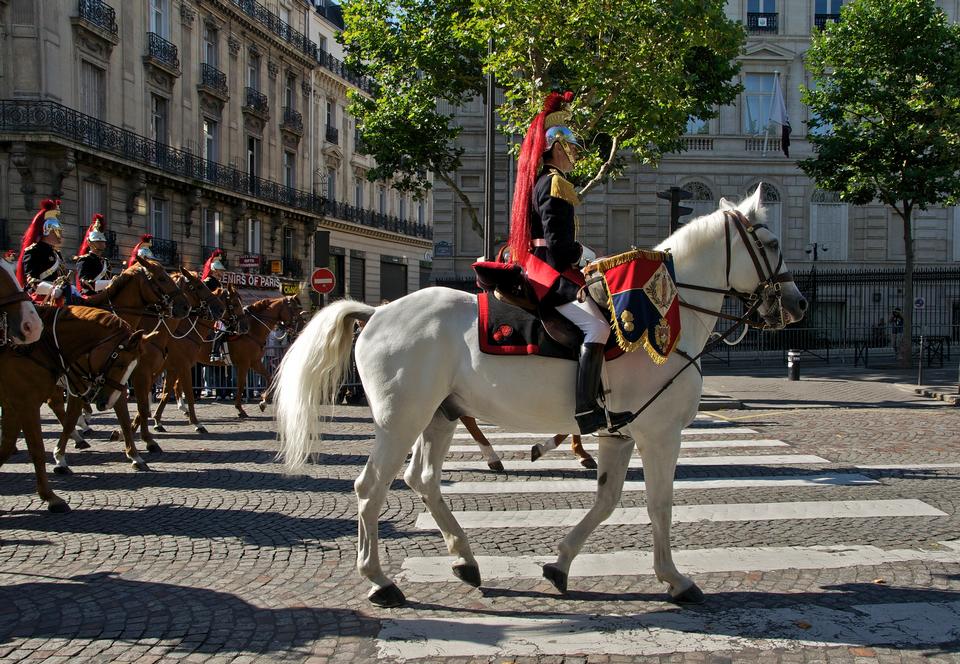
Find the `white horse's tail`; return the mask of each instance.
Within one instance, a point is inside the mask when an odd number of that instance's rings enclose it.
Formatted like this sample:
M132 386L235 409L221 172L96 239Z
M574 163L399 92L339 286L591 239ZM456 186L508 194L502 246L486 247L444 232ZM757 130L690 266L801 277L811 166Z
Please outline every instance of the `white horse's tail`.
M310 456L312 442L321 438L323 424L322 409L334 402L350 362L350 350L353 339L354 321L369 319L375 311L374 307L352 300L341 300L326 307L315 315L286 353L281 362L274 382L275 410L281 447L278 456L291 472L303 466Z

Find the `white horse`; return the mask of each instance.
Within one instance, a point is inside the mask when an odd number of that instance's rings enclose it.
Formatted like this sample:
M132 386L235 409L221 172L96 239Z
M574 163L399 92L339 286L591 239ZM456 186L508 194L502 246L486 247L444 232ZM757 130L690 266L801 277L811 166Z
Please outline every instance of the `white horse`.
M549 433L578 431L574 416L575 362L539 357L510 357L481 354L478 345L476 297L446 288L427 288L378 308L347 300L336 302L316 315L283 359L276 381L276 410L282 458L292 471L307 462L313 442L321 440L322 410L332 403L349 360L354 320L368 320L356 343L355 357L375 424L375 444L355 486L359 509L358 572L374 584L367 599L380 606L399 606L405 601L404 595L382 571L378 551L378 521L388 488L412 447L414 452L403 479L421 498L440 529L454 561L453 574L471 585L480 586L480 572L466 535L440 494L441 471L459 415L468 415L515 430ZM704 310L682 309L682 338L678 348L695 357L704 347L714 326L726 289L760 297L759 312L771 328L801 319L806 303L782 262L778 238L763 226L752 227L760 212L760 187L737 208L724 200L720 211L689 223L656 248L672 252L678 283L708 286L717 291L681 289L683 300ZM654 405L617 434L602 433L599 444L598 492L594 506L560 543L557 563L544 565L544 576L565 593L569 567L590 533L610 515L619 499L634 445L642 456L648 509L654 539L654 566L657 578L668 584L670 597L677 602L703 602L703 593L673 564L670 540L673 481L683 428L695 418L702 385L698 366L682 371ZM640 351L607 363L604 383L611 391L606 401L611 411L637 411L688 362L676 353L659 367Z
M1 271L0 277L5 283L0 284L0 305L5 306L20 303L14 312L0 313L2 328L0 332L3 342L12 345L27 345L36 342L41 336L43 329L43 324L32 301L23 292L15 276L13 266L5 260L0 260Z

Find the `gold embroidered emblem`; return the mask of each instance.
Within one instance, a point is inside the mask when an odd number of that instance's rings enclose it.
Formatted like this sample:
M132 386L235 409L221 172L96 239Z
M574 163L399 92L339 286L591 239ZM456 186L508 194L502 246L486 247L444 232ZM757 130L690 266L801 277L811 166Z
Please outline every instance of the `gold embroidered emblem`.
M655 336L659 349L666 349L671 337L671 328L669 323L665 318L661 318L655 329Z
M662 317L664 316L670 308L677 294L676 288L665 265L661 264L646 283L643 288L650 301L656 308Z
M627 332L631 332L636 328L633 322L634 318L632 314L629 310L626 310L621 313L622 328Z
M567 180L557 171L553 171L552 174L550 196L562 199L574 206L580 205L580 199L572 183Z

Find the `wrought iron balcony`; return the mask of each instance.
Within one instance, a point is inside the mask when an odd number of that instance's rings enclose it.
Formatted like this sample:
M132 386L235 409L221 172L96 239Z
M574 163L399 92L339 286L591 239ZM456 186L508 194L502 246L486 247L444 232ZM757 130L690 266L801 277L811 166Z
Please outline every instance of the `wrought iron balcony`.
M303 134L303 121L301 113L289 107L283 107L283 111L281 123L281 127L298 134Z
M180 68L180 64L177 46L163 38L159 34L152 32L148 32L148 47L147 54L148 58L179 72Z
M115 9L101 0L80 0L79 7L79 17L84 20L114 35L118 34Z
M371 227L404 234L410 236L432 239L433 235L432 227L419 223L384 214L338 201L326 200L325 215Z
M251 87L245 87L245 97L244 108L254 112L265 116L269 114L269 104L266 95Z
M747 16L747 29L749 33L771 33L776 34L778 31L778 13L768 13L750 12Z
M200 85L217 95L223 97L228 97L227 79L226 74L215 67L206 63L202 63L200 69L201 78L200 79Z
M337 128L331 125L326 125L326 134L325 132L326 141L333 144L339 144L339 132Z
M291 257L285 256L282 258L283 264L283 273L288 276L296 278L301 278L303 275L303 271L301 261Z
M840 20L840 14L815 14L814 20L814 24L816 28L821 30L825 27L828 22L836 22Z
M369 93L373 92L374 84L373 80L365 76L359 75L346 66L342 61L322 50L318 50L317 61L320 65L364 91Z
M313 59L316 59L317 45L303 34L292 27L263 5L255 0L229 0L233 5L277 37L291 45L291 47Z
M154 237L151 242L151 252L157 260L159 260L162 264L170 266L178 264L179 258L176 241Z

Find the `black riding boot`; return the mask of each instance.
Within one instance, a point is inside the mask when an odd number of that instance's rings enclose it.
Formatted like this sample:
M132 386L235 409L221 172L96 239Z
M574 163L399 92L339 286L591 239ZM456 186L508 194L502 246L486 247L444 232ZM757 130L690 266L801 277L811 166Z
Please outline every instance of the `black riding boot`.
M601 372L603 364L604 344L598 343L585 343L581 346L578 367L576 391L576 420L582 435L589 434L608 427L607 412L598 402L601 380ZM628 422L632 414L628 412L609 412L611 426L616 429Z
M210 360L212 362L218 362L223 360L223 350L222 350L226 334L220 334L213 339Z

